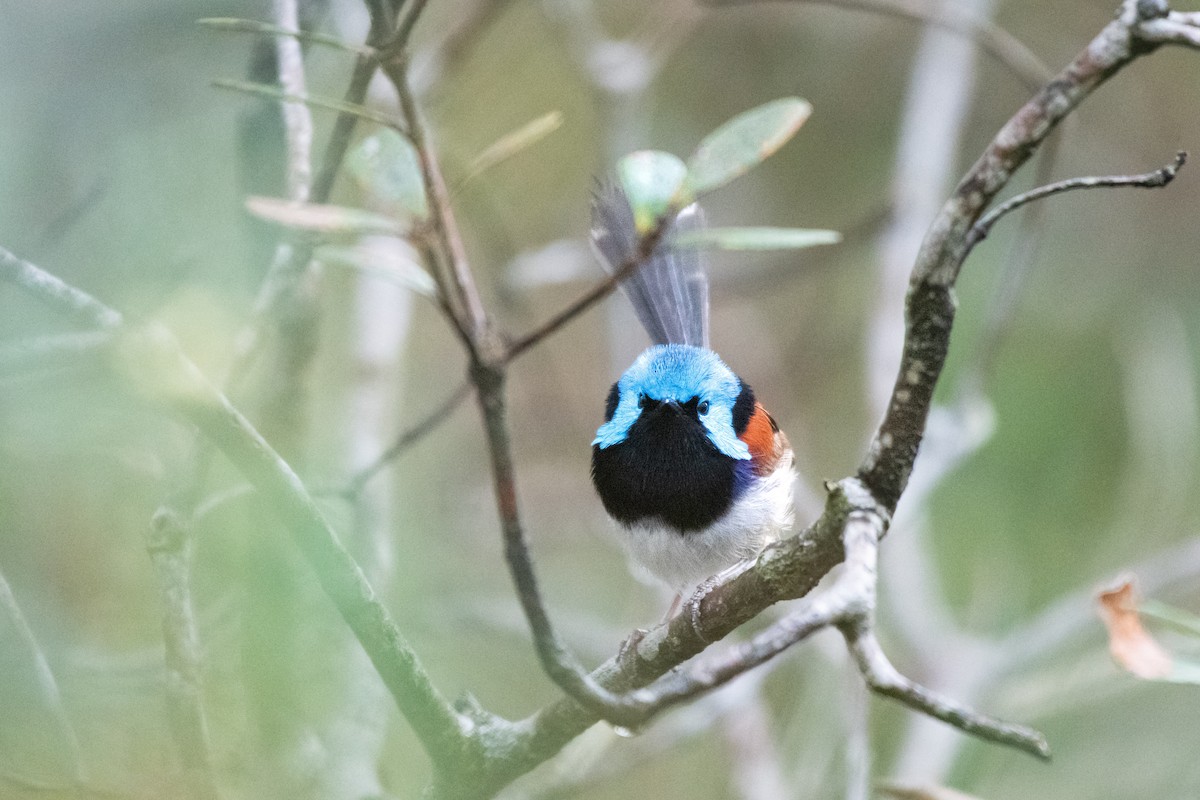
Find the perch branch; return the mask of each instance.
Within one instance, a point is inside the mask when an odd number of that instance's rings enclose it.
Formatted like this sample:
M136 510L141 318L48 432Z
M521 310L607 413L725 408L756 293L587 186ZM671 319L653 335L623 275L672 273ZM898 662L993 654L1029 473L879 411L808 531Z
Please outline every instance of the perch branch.
M968 247L972 247L987 236L994 225L1001 217L1030 202L1071 190L1105 187L1161 188L1169 184L1186 162L1187 152L1179 151L1172 163L1150 172L1134 175L1101 176L1072 178L1045 185L1015 196L997 206L984 215L973 225L967 239Z

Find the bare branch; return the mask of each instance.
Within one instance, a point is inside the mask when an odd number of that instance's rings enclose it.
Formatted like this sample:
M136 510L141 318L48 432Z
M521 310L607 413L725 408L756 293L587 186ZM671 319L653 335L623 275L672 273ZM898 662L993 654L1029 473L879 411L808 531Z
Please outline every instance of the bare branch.
M114 349L115 364L153 401L193 424L239 469L284 525L312 567L322 587L366 651L406 719L436 764L462 756L470 741L466 732L469 724L436 689L416 655L373 590L356 561L345 548L298 476L251 424L181 351L172 334L160 326L132 330L123 325ZM44 285L60 287L46 298L62 311L75 313L79 292L28 262L21 262L26 279L17 284L31 293L41 293ZM121 314L90 297L94 312L119 322ZM9 277L9 271L0 270L0 280Z
M872 690L897 700L914 709L938 719L977 737L1018 749L1042 759L1050 759L1050 748L1043 734L1025 726L1008 723L982 715L911 681L896 670L883 652L872 630L849 625L842 628L850 649L865 679Z
M308 108L303 102L289 99L282 104L282 114L284 123L287 167L286 184L287 197L292 201L303 202L309 199L311 184L311 151L313 132L312 118ZM275 49L279 83L287 96L299 98L307 95L301 44L294 36L277 37ZM287 30L299 30L299 19L296 0L272 0L272 10L275 26Z
M159 581L160 596L163 603L162 627L165 653L167 711L171 730L182 762L187 796L199 800L214 800L221 795L212 771L210 742L202 695L200 646L191 593L191 539L188 524L165 509L155 515L147 537L147 549Z
M0 248L0 281L12 283L35 298L79 321L104 329L111 329L121 324L121 316L85 292L67 284L58 278L19 258L5 248Z
M918 0L791 0L814 5L829 5L897 17L941 28L973 39L979 47L1011 71L1029 88L1038 88L1051 77L1051 71L1025 44L1008 31L991 21L963 11L951 3L936 5ZM705 0L709 4L722 7L746 5L753 3L770 2L775 0Z
M675 210L671 209L662 215L655 226L640 238L635 253L619 266L616 270L535 330L510 343L507 348L505 361L511 361L538 344L612 293L621 282L630 276L648 260L665 234L674 218Z
M449 199L449 195L443 175L409 85L407 56L401 52L383 63L383 70L394 85L409 135L417 152L424 186L429 202L431 227L448 262L449 282L454 291L443 293L450 306L452 316L468 335L467 347L476 359L479 340L487 329L488 320L472 276L462 239ZM424 3L418 3L410 17L418 13ZM401 49L407 41L400 38L396 47ZM445 289L446 280L439 280L440 288Z
M21 719L26 716L6 701L6 713L12 715L16 724L37 722L40 730L43 723L52 731L52 740L44 739L32 730L25 732L27 737L51 752L26 753L40 759L58 757L56 766L64 770L68 779L78 788L82 788L85 777L79 738L63 703L58 683L43 650L28 623L4 574L0 570L0 633L5 634L5 680L18 686L17 691L26 690L21 699L36 702L37 719Z
M365 57L374 57L375 49L368 45L359 45L330 36L305 30L274 25L251 19L233 18L203 18L196 21L200 25L219 31L247 33L295 38L300 41L327 46Z
M1169 184L1186 162L1187 155L1186 151L1179 151L1173 162L1153 171L1136 175L1121 175L1072 178L1045 185L1015 196L997 206L979 219L972 228L967 238L968 249L987 237L996 222L1006 214L1030 202L1071 190L1110 187L1160 188Z
M113 335L111 330L102 330L75 333L48 335L23 340L0 346L0 373L7 378L21 371L34 368L43 369L59 360L70 361L93 355L99 349L110 343Z
M966 245L971 229L986 207L1059 122L1101 84L1129 62L1150 50L1141 36L1141 27L1146 21L1136 0L1126 0L1119 15L1053 80L1045 86L1009 120L961 182L934 221L915 264L906 303L907 319L904 353L889 407L858 473L886 507L893 509L908 480L925 427L934 389L944 364L955 311L951 290L970 248Z
M412 4L404 18L397 27L394 38L394 42L398 43L401 47L407 47L410 38L413 30L425 8L428 0L413 0Z
M404 430L375 461L355 473L348 482L346 492L351 496L358 496L365 486L372 478L409 448L423 439L448 419L451 415L471 394L471 384L465 380L450 395L427 414Z

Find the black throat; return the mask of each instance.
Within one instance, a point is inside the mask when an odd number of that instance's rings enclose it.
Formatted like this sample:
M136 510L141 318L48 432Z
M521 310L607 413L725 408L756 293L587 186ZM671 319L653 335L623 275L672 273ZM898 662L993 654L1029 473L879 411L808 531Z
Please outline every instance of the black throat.
M725 514L742 487L741 462L723 454L712 444L696 415L696 403L694 399L681 405L661 403L648 406L631 428L626 440L603 449L593 445L592 470L593 482L608 513L619 522L630 525L641 522L661 522L676 528L682 533L695 532L708 527Z

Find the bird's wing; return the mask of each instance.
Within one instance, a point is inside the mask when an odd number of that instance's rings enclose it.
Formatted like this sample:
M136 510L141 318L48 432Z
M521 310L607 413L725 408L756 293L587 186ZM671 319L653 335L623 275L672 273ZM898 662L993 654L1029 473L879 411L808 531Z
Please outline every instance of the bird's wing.
M786 435L781 431L773 418L760 403L756 402L754 411L740 437L747 446L751 455L751 462L757 475L761 476L771 474L790 448Z
M703 212L696 203L679 212L666 235L662 238L649 259L622 283L639 319L653 341L658 344L676 343L708 347L708 280L700 251L695 248L676 248L671 245L671 234L698 229L704 227ZM638 240L633 213L624 192L615 185L601 185L595 194L592 206L591 240L603 266L611 275L636 255Z

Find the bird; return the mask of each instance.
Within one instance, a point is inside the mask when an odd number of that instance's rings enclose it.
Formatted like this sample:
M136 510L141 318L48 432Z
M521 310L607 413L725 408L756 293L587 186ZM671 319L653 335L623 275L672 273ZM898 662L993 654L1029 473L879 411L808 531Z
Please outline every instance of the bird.
M652 343L612 385L605 403L604 418L592 443L591 478L605 510L624 534L621 538L635 572L647 574L676 593L667 618L671 618L686 590L707 591L718 580L745 566L792 524L793 451L786 436L750 388L709 346L708 277L699 249L673 245L673 236L704 228L704 213L695 202L677 213L644 264L621 283ZM601 184L593 194L590 240L600 263L612 275L638 252L639 238L632 209L624 191L616 184Z

